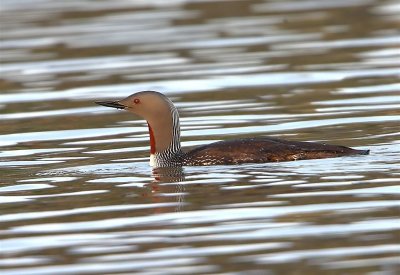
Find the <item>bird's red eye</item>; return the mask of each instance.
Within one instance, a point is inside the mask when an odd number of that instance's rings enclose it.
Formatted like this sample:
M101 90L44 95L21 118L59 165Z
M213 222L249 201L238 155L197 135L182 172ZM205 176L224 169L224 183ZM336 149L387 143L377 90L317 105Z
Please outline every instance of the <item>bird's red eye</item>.
M135 105L136 104L140 103L140 99L136 98L134 100Z

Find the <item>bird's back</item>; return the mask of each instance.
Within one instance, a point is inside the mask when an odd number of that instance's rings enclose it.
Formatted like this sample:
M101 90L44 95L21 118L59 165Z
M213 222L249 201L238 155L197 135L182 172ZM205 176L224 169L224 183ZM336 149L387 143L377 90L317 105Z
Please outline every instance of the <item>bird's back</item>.
M186 153L184 165L211 165L215 164L222 165L246 163L257 163L272 162L327 158L360 154L368 154L369 150L356 150L351 148L314 142L306 142L290 141L276 138L266 137L254 138L238 139L216 142L211 144L198 147L193 150Z

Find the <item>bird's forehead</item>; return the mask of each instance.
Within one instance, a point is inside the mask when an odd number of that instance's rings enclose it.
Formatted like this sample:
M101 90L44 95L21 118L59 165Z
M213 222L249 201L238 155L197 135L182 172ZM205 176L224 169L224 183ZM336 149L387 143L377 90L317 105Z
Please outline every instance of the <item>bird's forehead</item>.
M132 100L139 98L139 99L143 99L146 97L143 94L139 93L135 93L133 94L132 94L121 100L122 101L127 102L134 101Z
M158 98L159 96L151 92L148 92L144 91L142 92L138 92L131 95L127 97L127 99L142 98Z
M131 95L121 100L120 102L124 104L129 105L133 104L134 101L136 105L135 99L139 99L142 104L149 103L152 105L157 106L161 106L165 105L166 101L164 98L157 93L144 91L142 92L138 92Z

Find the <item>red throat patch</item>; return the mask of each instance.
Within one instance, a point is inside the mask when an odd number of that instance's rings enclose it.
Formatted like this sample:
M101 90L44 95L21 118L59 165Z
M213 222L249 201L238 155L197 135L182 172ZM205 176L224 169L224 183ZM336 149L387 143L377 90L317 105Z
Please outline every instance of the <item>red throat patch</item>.
M153 131L149 123L148 125L149 132L150 138L150 152L151 154L155 154L156 150L156 147L154 135Z

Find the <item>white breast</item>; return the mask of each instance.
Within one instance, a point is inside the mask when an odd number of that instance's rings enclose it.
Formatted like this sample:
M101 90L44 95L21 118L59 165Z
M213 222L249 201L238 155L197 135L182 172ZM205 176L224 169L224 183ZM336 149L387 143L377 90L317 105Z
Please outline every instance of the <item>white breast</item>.
M150 163L149 163L151 167L154 167L156 163L155 159L155 155L154 154L150 154Z

